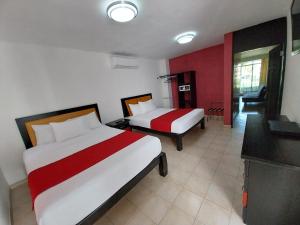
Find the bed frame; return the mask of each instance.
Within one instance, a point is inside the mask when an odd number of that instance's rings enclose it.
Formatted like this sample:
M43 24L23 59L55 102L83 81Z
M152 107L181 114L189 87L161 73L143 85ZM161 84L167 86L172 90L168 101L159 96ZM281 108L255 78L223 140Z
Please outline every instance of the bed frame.
M31 126L34 125L49 124L49 122L60 122L86 114L93 112L95 112L98 117L100 122L101 122L101 118L99 112L99 110L97 104L93 104L89 105L86 105L78 107L72 108L56 111L49 112L35 115L19 118L16 119L16 122L24 143L26 148L27 149L32 147L36 145L33 142L32 137L30 137L30 132L32 132L32 130Z
M177 150L180 151L184 148L183 147L182 138L195 127L201 124L201 129L205 129L205 119L203 116L203 118L188 130L185 132L181 134L172 133L159 131L148 128L137 126L132 126L130 125L131 128L156 134L158 134L170 137L175 139L176 143ZM153 94L149 93L147 94L141 95L123 98L121 100L122 108L124 117L127 117L131 115L129 109L130 111L128 104L137 104L138 101L140 101L152 99L152 95Z
M25 145L27 149L33 147L32 138L29 134L31 125L36 124L43 124L55 121L62 121L92 112L96 112L101 122L99 111L97 104L91 104L93 105L88 105L67 109L45 113L16 119L16 122ZM146 168L139 173L132 179L122 187L112 196L105 202L92 212L88 216L78 223L78 225L89 225L94 223L121 199L127 193L144 177L158 165L159 165L159 172L161 176L165 177L168 173L168 168L166 154L162 152L148 164Z

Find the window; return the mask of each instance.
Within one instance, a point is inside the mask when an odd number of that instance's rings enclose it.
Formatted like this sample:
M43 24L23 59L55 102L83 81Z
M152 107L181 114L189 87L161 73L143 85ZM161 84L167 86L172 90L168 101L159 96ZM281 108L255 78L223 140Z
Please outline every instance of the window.
M255 60L243 62L239 63L234 66L234 80L235 86L234 88L239 90L240 93L253 92L258 90L260 85L260 78L261 74L262 60L258 59L259 60Z

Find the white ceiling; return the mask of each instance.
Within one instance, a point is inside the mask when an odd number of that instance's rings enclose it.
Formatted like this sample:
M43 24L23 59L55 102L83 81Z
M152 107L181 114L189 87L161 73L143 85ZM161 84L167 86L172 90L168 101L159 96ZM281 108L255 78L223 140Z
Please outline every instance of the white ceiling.
M223 35L228 32L280 17L285 16L290 5L290 0L173 0L135 0L139 7L139 16L129 23L121 24L111 21L106 17L105 8L113 0L0 0L0 39L25 43L30 43L111 53L124 53L153 58L170 58L199 49L223 42ZM191 30L197 31L197 36L192 43L185 45L179 45L173 40L177 34Z
M238 53L237 52L234 56L234 60L236 61L239 61L243 59L247 59L260 56L267 55L270 51L276 47L276 45L271 46L262 48L260 48L256 49L242 52Z

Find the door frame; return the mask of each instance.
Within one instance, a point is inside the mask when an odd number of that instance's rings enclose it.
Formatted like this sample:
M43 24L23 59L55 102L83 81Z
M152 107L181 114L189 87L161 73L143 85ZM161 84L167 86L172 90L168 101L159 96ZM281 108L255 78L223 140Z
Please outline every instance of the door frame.
M280 91L280 110L282 105L282 100L284 85L285 72L286 64L287 36L287 17L283 17L270 21L266 22L246 28L233 32L233 38L232 49L233 47L232 56L232 70L231 83L232 81L231 90L231 127L233 127L233 90L234 62L233 58L235 53L241 52L253 49L275 45L281 45L283 52L282 69ZM270 35L266 35L267 32Z

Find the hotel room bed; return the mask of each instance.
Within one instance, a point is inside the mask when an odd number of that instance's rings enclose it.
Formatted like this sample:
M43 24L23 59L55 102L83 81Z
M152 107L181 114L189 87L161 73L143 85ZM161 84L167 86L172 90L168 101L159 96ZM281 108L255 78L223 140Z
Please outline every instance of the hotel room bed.
M196 124L204 117L204 113L203 109L194 109L194 110L183 116L177 119L172 123L171 128L171 133L181 134L185 132L195 125ZM159 108L147 113L135 116L130 116L126 118L129 119L129 124L132 126L144 127L145 128L151 129L151 122L152 120L169 112L174 110L175 109L162 108Z
M137 183L141 179L157 165L159 164L160 174L165 177L167 173L167 167L166 156L161 150L161 144L158 138L143 135L138 137L132 142L98 162L63 181L58 183L39 193L33 200L37 221L39 225L63 224L90 224L95 221L111 207ZM79 155L96 145L100 145L120 136L129 137L139 135L131 132L111 128L104 125L90 131L83 135L60 142L56 142L43 145L33 146L27 141L31 140L26 128L30 127L34 124L44 124L39 121L45 122L44 118L55 118L66 115L65 111L58 111L58 114L45 114L36 116L17 119L20 131L27 148L23 156L29 182L30 189L33 197L39 185L45 180L58 176L58 174L49 174L39 181L32 182L32 174L37 171L50 167L75 155ZM81 107L70 109L71 113L86 110ZM97 105L85 106L83 107L99 111ZM76 165L68 165L72 167L76 167ZM120 145L113 143L109 143L113 145ZM86 159L83 157L78 160Z
M160 129L159 123L164 123L164 119L157 121L157 127L152 126L153 120L158 119L163 116L173 111L174 111L175 113L176 109L161 108L157 108L151 111L137 115L133 116L130 110L130 104L136 104L140 101L144 102L152 99L152 94L151 93L142 95L124 98L121 101L123 112L125 118L129 119L129 123L132 128L140 130L159 134L172 137L175 137L176 140L177 150L182 150L182 139L184 135L200 124L202 129L206 128L205 127L204 110L199 108L193 109L182 109L187 111L172 122L169 130Z

